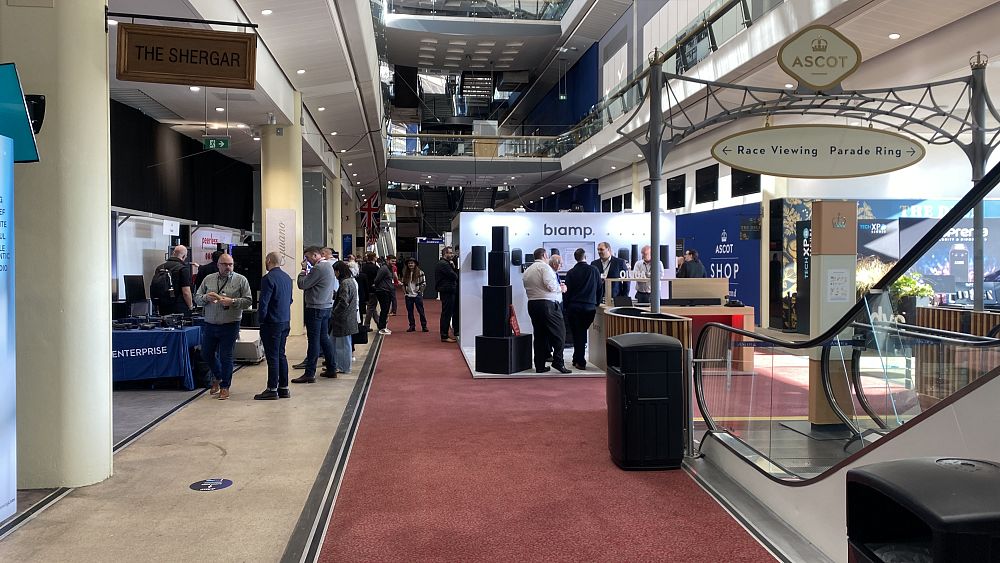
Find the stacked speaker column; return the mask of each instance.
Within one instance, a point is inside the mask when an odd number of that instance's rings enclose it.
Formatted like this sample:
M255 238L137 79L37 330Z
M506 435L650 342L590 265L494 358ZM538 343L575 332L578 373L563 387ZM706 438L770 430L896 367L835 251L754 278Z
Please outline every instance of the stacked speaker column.
M532 365L532 345L531 334L514 335L511 324L512 288L510 282L510 273L511 263L508 245L508 228L503 226L494 226L492 230L492 246L487 258L487 285L483 286L482 305L483 334L476 337L476 371L493 374L510 374L529 369Z

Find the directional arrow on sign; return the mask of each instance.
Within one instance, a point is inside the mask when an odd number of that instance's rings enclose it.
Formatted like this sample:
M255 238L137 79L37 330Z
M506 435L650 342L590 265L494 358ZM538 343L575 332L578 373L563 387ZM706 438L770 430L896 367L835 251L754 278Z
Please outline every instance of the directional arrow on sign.
M721 149L723 153L729 155L727 154L731 151L730 150L727 145Z
M910 156L914 156L916 152L915 149L911 148L908 152Z

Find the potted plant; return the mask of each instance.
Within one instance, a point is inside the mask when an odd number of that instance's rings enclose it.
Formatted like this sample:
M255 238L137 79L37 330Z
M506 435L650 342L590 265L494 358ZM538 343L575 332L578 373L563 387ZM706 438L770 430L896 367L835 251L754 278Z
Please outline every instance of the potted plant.
M916 324L916 314L917 298L933 298L934 292L933 287L922 279L919 273L910 271L898 278L891 284L891 295L895 310L904 316L906 324Z

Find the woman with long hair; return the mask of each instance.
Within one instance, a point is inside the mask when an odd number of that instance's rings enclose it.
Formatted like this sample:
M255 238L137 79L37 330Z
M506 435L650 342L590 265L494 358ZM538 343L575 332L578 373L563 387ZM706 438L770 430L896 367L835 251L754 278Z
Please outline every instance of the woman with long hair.
M405 295L405 303L409 326L407 332L415 332L414 306L416 307L420 317L422 332L428 332L427 321L425 315L422 295L426 287L426 280L425 275L419 267L419 263L413 258L408 258L405 263L401 280Z
M340 261L333 266L339 282L339 287L335 295L333 309L331 315L331 334L334 338L334 358L337 373L350 373L352 363L351 342L352 335L357 333L360 320L360 313L358 297L358 287L350 268L346 262Z

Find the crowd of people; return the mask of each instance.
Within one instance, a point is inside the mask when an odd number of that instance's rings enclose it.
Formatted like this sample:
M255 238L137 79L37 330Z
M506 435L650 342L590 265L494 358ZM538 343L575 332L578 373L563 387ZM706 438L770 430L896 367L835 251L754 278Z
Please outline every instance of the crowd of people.
M364 253L360 265L352 254L340 261L332 249L310 246L304 250L301 269L293 283L302 290L307 343L306 358L291 368L304 370L300 376L290 379L285 347L290 330L293 280L282 268L283 257L275 251L265 257L266 274L262 277L258 305L258 320L268 371L266 388L253 399L274 400L290 397L289 384L314 384L318 377L332 378L351 372L354 345L366 342L368 331L390 336L387 317L397 315L397 289L403 292L409 332L415 332L418 319L421 332L430 332L423 301L428 279L416 258L407 258L400 270L395 256L378 257L375 252ZM534 251L534 262L524 271L522 279L534 333L534 363L536 372L570 373L563 356L568 325L573 341L572 367L586 371L587 332L604 297L604 278L649 278L652 249L645 245L633 268L612 253L609 242L601 242L592 263L583 248L574 251L574 263L561 283L557 273L563 270L562 257L539 248ZM196 305L204 310L205 323L202 330L201 353L212 375L210 394L224 401L230 397L234 351L244 311L254 304L248 279L235 271L233 256L216 251L212 262L201 267L196 279L186 264L187 248L178 244L167 261L156 269L150 292L162 314L187 313ZM459 335L459 269L455 250L448 245L434 268L434 288L441 302L439 329L441 342L455 343ZM695 250L689 249L678 266L677 277L705 277L705 270ZM636 280L636 302L650 303L650 282ZM612 282L613 296L629 296L630 281Z

